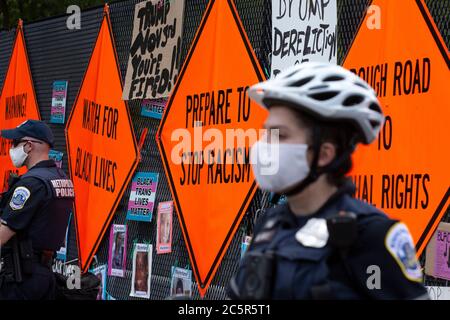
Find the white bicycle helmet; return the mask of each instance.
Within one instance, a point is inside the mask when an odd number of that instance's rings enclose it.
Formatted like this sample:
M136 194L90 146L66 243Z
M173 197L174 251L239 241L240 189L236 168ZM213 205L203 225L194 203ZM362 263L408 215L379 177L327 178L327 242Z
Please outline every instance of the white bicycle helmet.
M306 62L287 69L274 78L257 84L249 88L248 93L250 97L259 104L267 108L275 104L284 104L295 108L323 121L349 122L354 126L358 135L358 141L369 145L377 136L384 121L384 117L375 92L366 82L351 72L340 66L324 63Z

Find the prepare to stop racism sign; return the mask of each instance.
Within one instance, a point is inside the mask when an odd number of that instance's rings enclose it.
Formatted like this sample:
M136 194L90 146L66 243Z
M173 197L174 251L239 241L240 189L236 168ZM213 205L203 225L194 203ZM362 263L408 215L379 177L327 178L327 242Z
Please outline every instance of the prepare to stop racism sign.
M0 130L14 128L29 119L39 120L40 116L27 54L22 21L20 20L17 28L12 52L9 63L0 98ZM10 159L9 152L12 141L4 139L0 137L0 192L6 191L8 178L11 172L18 174L25 174L25 168L18 169L14 167Z
M450 117L450 101L448 94L450 79L450 60L449 53L429 13L425 3L420 0L398 1L378 0L371 3L379 10L380 28L374 28L373 17L369 12L363 21L343 65L357 74L368 82L375 90L381 102L386 119L377 141L369 147L359 147L354 157L354 168L351 174L358 188L357 196L385 211L392 217L404 221L408 226L415 241L417 250L420 255L448 206L450 191L450 171L448 167L450 156L450 149L448 121Z
M256 188L249 158L251 143L245 135L260 129L268 113L263 108L251 102L247 94L247 87L265 79L249 42L233 2L234 1L210 1L166 108L157 136L158 143L195 276L198 282L200 294L204 295L251 200Z
M75 190L75 212L80 265L85 273L109 224L126 187L130 180L138 162L138 156L137 145L126 101L121 100L122 84L108 10L105 6L105 13L97 39L85 74L66 127L66 134L69 156L69 167Z

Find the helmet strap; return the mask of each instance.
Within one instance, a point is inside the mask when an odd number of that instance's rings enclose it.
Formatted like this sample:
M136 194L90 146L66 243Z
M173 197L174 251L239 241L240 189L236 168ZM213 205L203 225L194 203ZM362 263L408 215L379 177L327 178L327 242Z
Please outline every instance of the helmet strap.
M332 172L338 169L342 164L354 151L356 147L357 143L357 139L354 137L349 143L349 144L345 150L341 153L339 157L336 157L330 164L320 169L321 173L327 173Z
M351 139L347 148L327 166L318 169L318 164L320 149L322 142L322 138L321 131L320 127L313 127L313 144L311 145L313 152L313 158L310 171L307 177L302 181L288 190L288 191L283 193L287 196L292 196L300 193L307 187L313 183L323 174L327 173L332 172L338 169L342 164L354 151L356 147L358 140L356 136ZM274 200L275 198L277 203L281 195L279 194L274 194Z
M307 177L302 181L296 185L291 188L287 192L283 193L288 196L292 196L300 193L307 187L311 184L316 181L323 172L318 170L318 163L320 151L321 143L321 128L316 125L313 129L313 142L311 146L313 153L313 159L311 165L310 171Z

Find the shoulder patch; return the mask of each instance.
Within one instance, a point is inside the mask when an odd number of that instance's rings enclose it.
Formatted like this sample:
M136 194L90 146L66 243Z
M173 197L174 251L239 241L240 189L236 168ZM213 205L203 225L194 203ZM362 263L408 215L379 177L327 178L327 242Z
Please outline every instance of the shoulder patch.
M31 194L31 192L26 187L20 186L22 187L18 187L15 189L9 204L12 210L19 210L23 208L26 202L29 198Z
M386 235L385 242L385 246L394 259L395 259L406 278L412 281L422 282L422 269L416 257L416 253L412 237L408 229L405 224L399 222L390 227Z

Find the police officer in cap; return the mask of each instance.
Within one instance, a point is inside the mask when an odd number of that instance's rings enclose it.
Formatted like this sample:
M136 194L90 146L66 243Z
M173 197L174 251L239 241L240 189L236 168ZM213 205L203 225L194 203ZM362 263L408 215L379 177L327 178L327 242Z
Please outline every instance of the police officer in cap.
M55 141L51 130L44 122L33 120L27 120L16 128L9 130L1 130L1 137L12 141L10 156L14 166L18 168L26 166L28 170L25 174L10 181L8 191L2 195L0 205L0 243L2 267L0 274L0 300L45 299L54 299L55 281L51 268L54 254L63 244L69 215L73 207L74 193L72 182L61 169L57 168L54 160L49 160L48 154Z
M416 258L413 240L405 224L389 218L377 208L353 197L355 187L346 176L352 166L351 155L358 143L369 144L376 139L384 120L380 104L373 89L363 80L342 67L328 64L307 62L293 67L280 73L277 77L255 85L249 89L250 97L270 111L264 127L269 131L266 138L255 143L251 151L251 159L254 175L261 188L279 195L287 195L287 202L268 209L255 225L253 237L250 246L229 286L229 295L236 299L427 299L428 295L423 283L422 269Z

